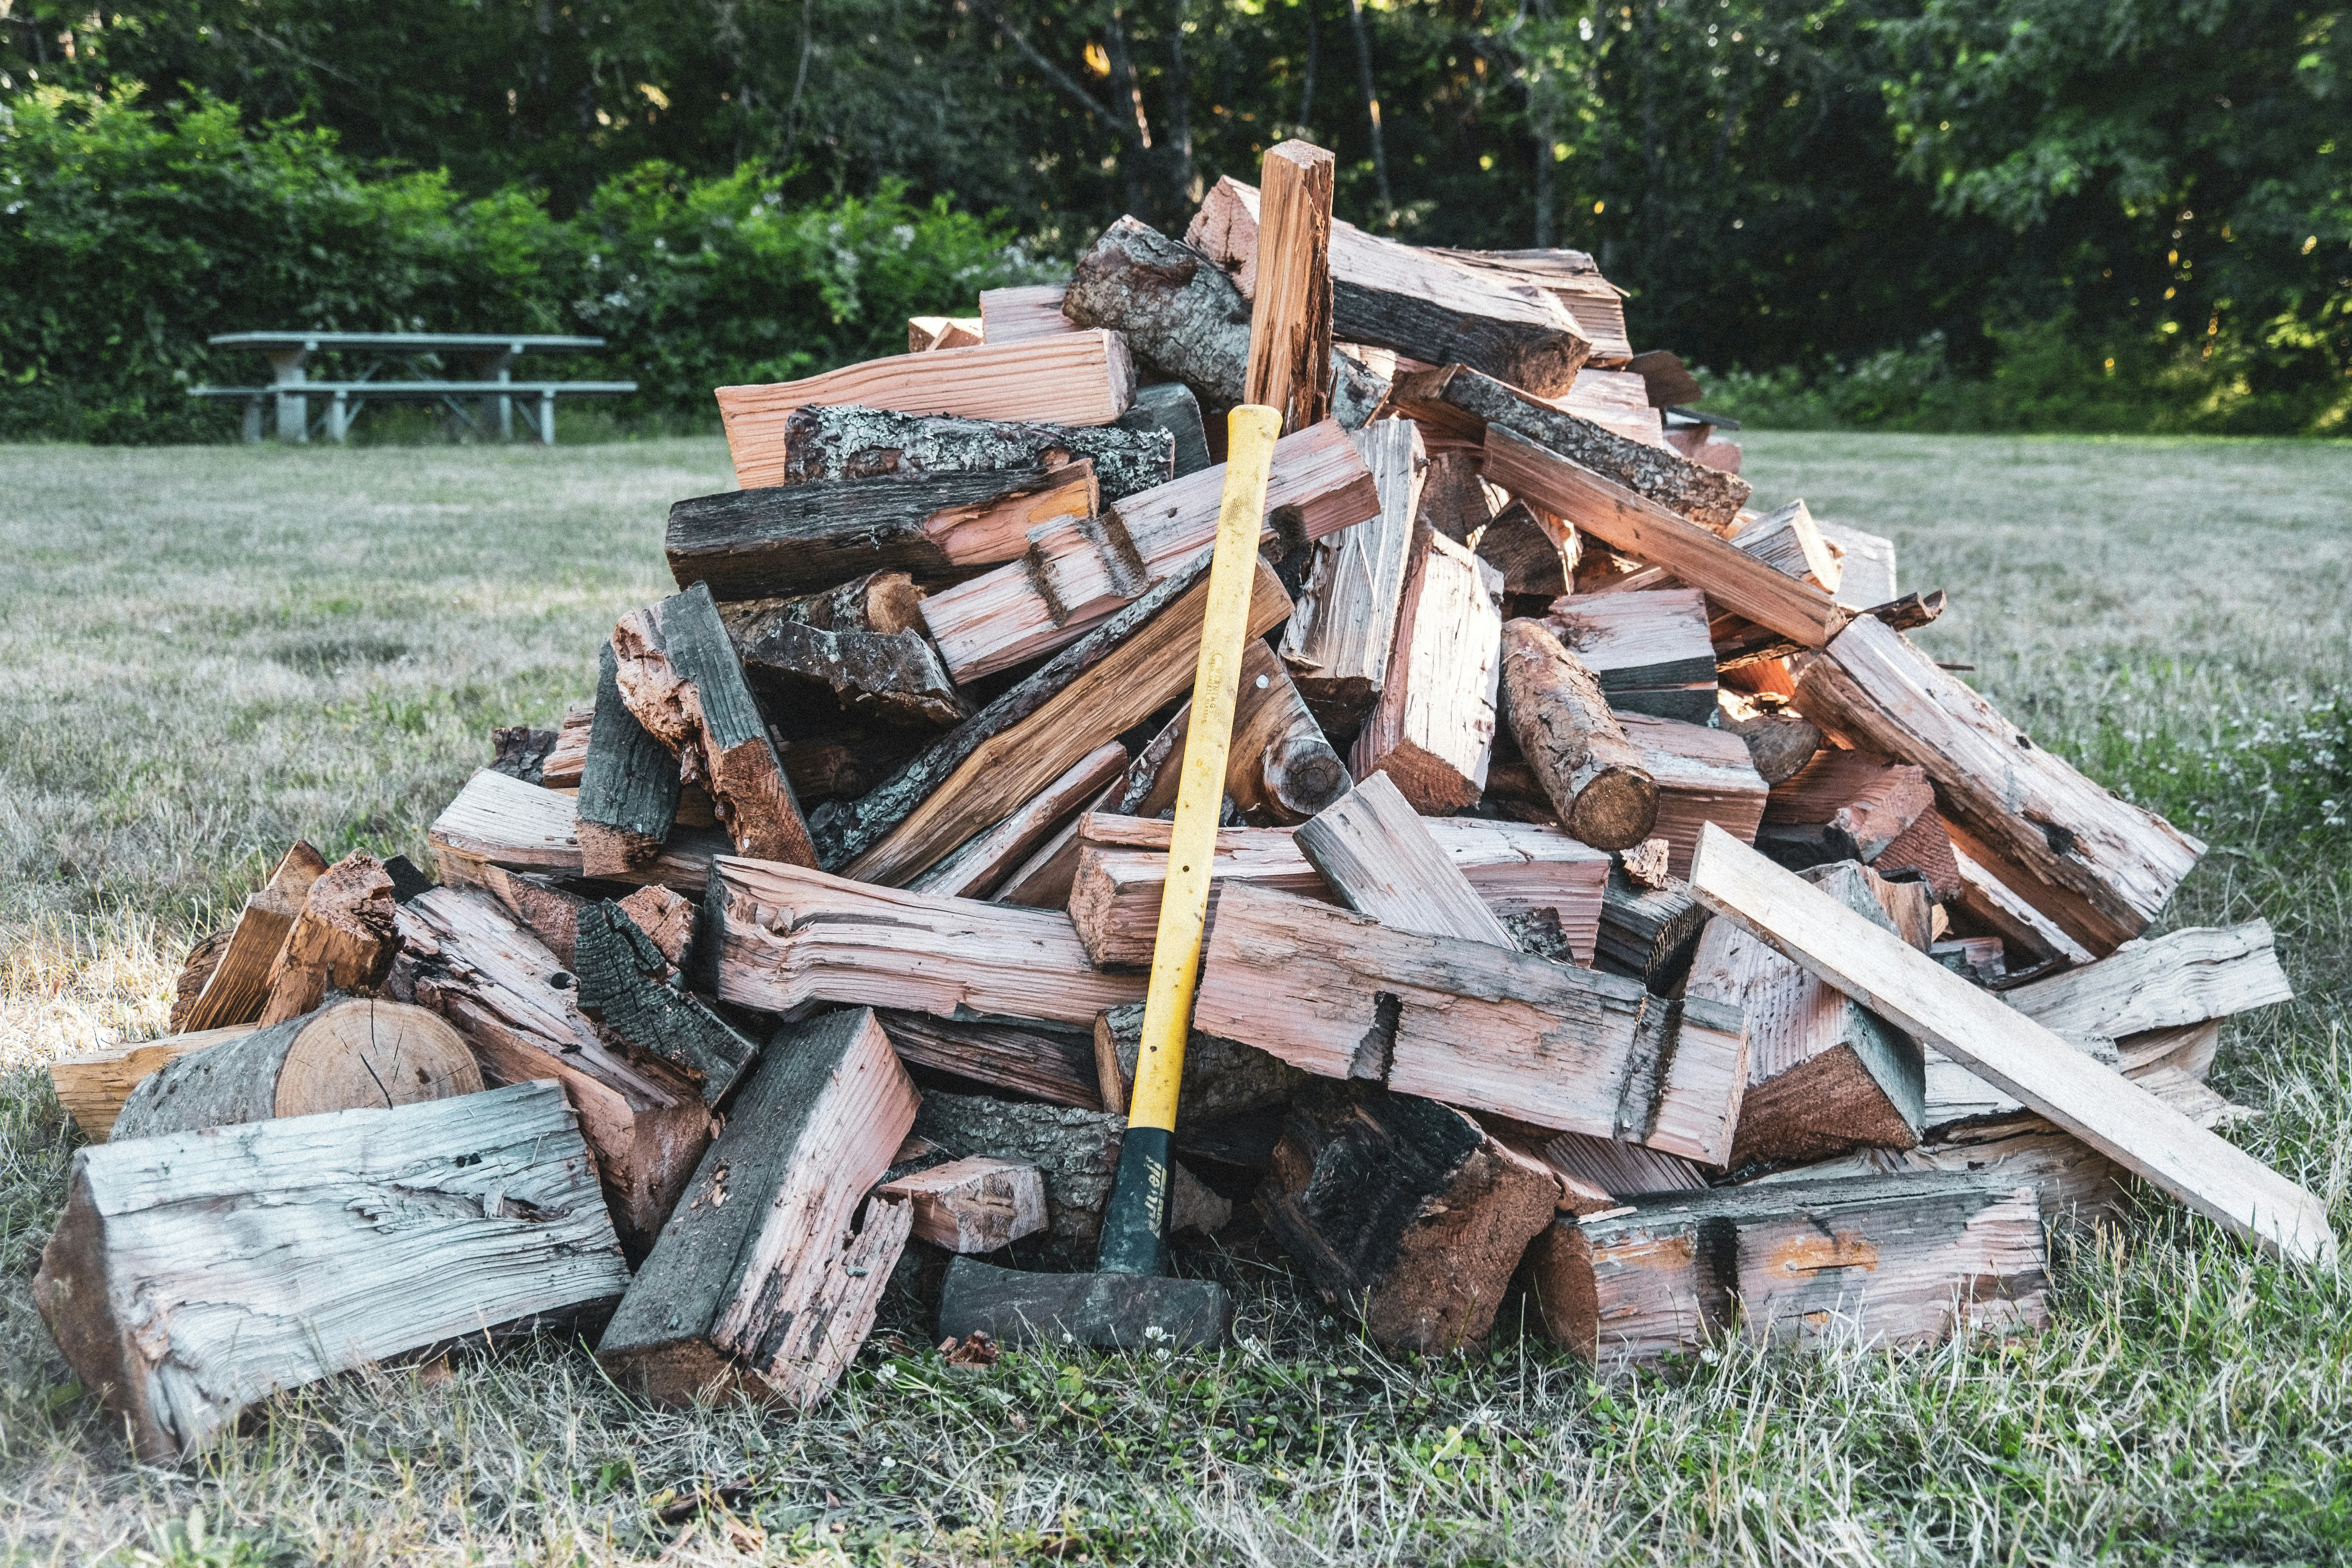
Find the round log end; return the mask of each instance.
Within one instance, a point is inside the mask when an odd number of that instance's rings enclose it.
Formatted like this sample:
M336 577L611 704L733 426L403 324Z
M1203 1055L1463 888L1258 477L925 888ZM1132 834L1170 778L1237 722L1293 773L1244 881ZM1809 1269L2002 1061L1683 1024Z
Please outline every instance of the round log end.
M421 1006L354 997L328 1005L310 1016L289 1047L277 1082L274 1114L282 1117L357 1109L384 1109L478 1092L485 1087L478 1063L462 1037L444 1019Z
M1643 773L1611 767L1591 780L1576 797L1565 826L1573 836L1595 848L1621 849L1637 846L1651 836L1658 812L1654 782Z
M1295 821L1304 821L1338 801L1353 786L1346 764L1333 747L1320 735L1297 735L1276 741L1267 748L1262 760L1262 776L1269 796Z

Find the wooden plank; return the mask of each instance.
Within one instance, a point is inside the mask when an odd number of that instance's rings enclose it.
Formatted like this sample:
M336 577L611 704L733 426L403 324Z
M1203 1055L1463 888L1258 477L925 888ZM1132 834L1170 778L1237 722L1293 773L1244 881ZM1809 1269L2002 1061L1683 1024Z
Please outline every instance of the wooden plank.
M1423 827L1499 919L1549 914L1578 963L1591 963L1609 858L1555 827L1472 818L1423 818ZM1098 813L1089 815L1082 824L1080 868L1069 900L1070 911L1093 961L1100 966L1148 966L1164 882L1170 823ZM1295 844L1292 831L1275 828L1221 829L1212 871L1212 920L1218 888L1242 881L1307 898L1331 899L1331 889Z
M1375 773L1349 794L1297 828L1293 842L1347 908L1396 929L1490 943L1517 951L1517 942L1387 775Z
M1941 1051L2191 1207L2294 1259L2330 1264L2337 1254L2324 1205L2297 1185L2074 1050L2046 1029L1717 829L1704 831L1691 879L1694 895L1718 913L1730 915L1792 959L1894 1025Z
M1482 943L1396 931L1347 911L1238 882L1222 890L1195 1008L1193 1027L1266 1050L1320 1078L1364 1078L1398 1090L1507 1115L1539 1127L1621 1138L1718 1165L1728 1156L1747 1065L1738 1018L1704 1002L1679 1004L1651 997L1639 983Z
M1292 139L1268 148L1262 158L1263 216L1257 289L1254 291L1244 402L1277 409L1285 433L1306 429L1327 416L1333 325L1331 248L1336 160L1329 151Z
M1099 973L1089 962L1068 917L1055 911L907 892L792 867L746 859L721 858L706 918L715 945L719 999L766 1012L786 1013L810 1003L889 1007L929 1013L942 1017L1023 1019L1090 1028L1100 1011L1141 996L1139 978Z
M912 1126L919 1099L869 1009L835 1010L792 1030L766 1053L745 1082L726 1128L713 1142L597 1345L598 1359L615 1378L671 1406L736 1392L805 1411L824 1398L856 1355L908 1233L909 1213L903 1202L866 1199Z
M1423 489L1426 456L1418 426L1407 419L1376 420L1357 433L1353 442L1371 473L1381 510L1373 516L1318 541L1280 649L1302 696L1328 729L1343 730L1368 711L1384 683Z
M359 1110L97 1145L75 1152L59 1226L46 1248L31 1293L69 1364L129 1431L134 1450L147 1463L174 1464L232 1427L241 1411L274 1393L439 1342L478 1337L498 1325L588 1313L618 1298L629 1280L576 1121L555 1085L537 1083L384 1110Z
M785 482L785 425L795 409L806 405L857 405L913 414L933 414L991 420L1097 426L1114 421L1132 402L1136 372L1125 344L1115 332L1087 331L1002 345L986 345L881 358L788 383L719 387L715 392L740 487L746 490Z
M1816 586L1783 575L1741 552L1709 530L1499 425L1488 426L1485 448L1486 477L1626 553L1660 567L1742 616L1809 648L1823 647L1843 628L1850 614Z
M1213 544L1225 468L1220 464L1123 500L1102 518L1045 529L1031 541L1025 557L931 595L922 605L924 621L953 678L962 683L1052 652L1099 625ZM1347 529L1378 513L1381 503L1370 472L1339 425L1328 421L1277 441L1267 486L1267 536L1289 547Z
M1416 809L1440 815L1475 805L1484 791L1495 733L1501 639L1500 574L1465 547L1431 530L1420 533L1402 595L1390 662L1381 693L1350 752L1350 768L1358 779L1386 771Z
M272 965L314 882L327 870L327 862L308 843L298 840L283 856L262 889L248 898L226 944L202 990L179 1020L182 1032L197 1033L257 1021L268 1000Z
M1093 426L968 419L865 407L812 405L797 409L786 423L784 484L1018 470L1044 473L1081 460L1091 463L1103 501L1112 501L1173 479L1175 440L1164 430L1135 426L1132 407L1118 424ZM1139 388L1137 408L1146 400Z
M1177 697L1192 683L1207 592L1208 551L1016 686L853 805L830 803L817 814L827 864L862 880L898 884L917 876L976 833L1001 820L1081 758ZM1253 587L1248 636L1260 637L1289 614L1289 601L1271 571L1261 564Z

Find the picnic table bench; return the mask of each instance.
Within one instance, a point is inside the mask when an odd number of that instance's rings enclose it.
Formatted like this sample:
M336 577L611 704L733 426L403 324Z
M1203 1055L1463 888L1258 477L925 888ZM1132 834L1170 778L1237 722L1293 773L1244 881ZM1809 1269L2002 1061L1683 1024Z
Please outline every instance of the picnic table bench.
M481 430L494 424L501 439L512 438L513 401L536 398L536 409L525 411L541 443L555 444L555 402L562 396L625 395L637 390L634 381L520 381L511 376L515 362L525 353L580 352L604 347L602 337L563 335L394 332L247 331L213 335L211 345L262 352L273 364L274 381L266 386L193 386L191 396L246 398L243 434L248 443L262 440L264 405L274 396L277 433L281 440L307 442L313 428L309 405L312 395L329 400L321 422L327 439L346 441L352 422L370 402L444 403L454 420ZM306 372L310 356L322 351L382 354L353 380L310 381ZM457 379L430 375L417 362L428 356L461 365L467 374ZM413 379L375 379L386 366L396 367ZM479 412L469 411L462 400L477 400Z

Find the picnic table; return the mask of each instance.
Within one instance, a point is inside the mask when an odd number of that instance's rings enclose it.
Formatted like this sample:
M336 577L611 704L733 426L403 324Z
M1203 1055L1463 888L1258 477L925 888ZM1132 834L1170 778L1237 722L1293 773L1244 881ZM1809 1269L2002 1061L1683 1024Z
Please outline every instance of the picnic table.
M536 398L536 410L525 412L542 445L555 444L555 401L562 396L624 395L637 390L634 381L519 381L511 374L517 360L526 353L581 352L604 347L602 337L545 334L297 331L239 331L211 336L211 345L262 352L273 365L274 381L266 386L193 386L191 396L246 398L243 435L247 443L262 440L264 406L274 396L277 433L281 440L307 442L312 431L309 400L315 395L329 400L320 423L328 440L345 441L352 422L370 402L443 403L454 422L483 431L494 424L501 439L511 439L514 398ZM310 381L306 372L310 356L322 351L381 355L352 380ZM428 358L457 364L466 373L457 378L433 374L420 362ZM376 379L387 368L410 379ZM476 401L478 408L468 411L464 400Z

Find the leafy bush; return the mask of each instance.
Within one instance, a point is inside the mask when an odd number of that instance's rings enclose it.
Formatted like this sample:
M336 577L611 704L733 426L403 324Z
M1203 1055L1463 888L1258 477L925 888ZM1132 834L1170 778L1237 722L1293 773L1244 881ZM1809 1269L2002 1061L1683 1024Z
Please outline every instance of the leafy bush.
M622 414L709 420L714 384L796 375L901 347L907 314L969 310L979 289L1036 277L1039 268L995 220L908 203L900 185L795 208L783 205L779 178L751 166L700 182L660 163L642 165L606 183L583 212L560 221L537 194L510 188L475 201L457 195L444 175L363 169L338 154L331 133L282 122L247 128L233 106L208 99L159 112L134 100L40 88L0 110L0 437L152 442L225 437L238 411L185 396L189 384L259 380L257 362L208 350L209 334L237 330L586 331L613 341L604 355L563 373L636 378L645 389Z

